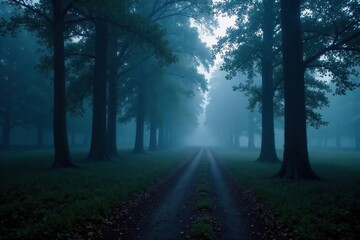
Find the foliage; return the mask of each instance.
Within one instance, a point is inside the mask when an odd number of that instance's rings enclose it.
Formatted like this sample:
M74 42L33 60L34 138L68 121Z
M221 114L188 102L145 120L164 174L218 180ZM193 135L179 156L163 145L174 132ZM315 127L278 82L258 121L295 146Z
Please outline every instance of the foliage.
M45 100L50 97L49 92L50 85L36 70L37 62L38 58L35 51L38 45L30 32L25 31L18 34L16 38L12 37L0 37L0 93L0 122L4 122L5 117L10 117L10 129L17 126L26 127L37 125L40 118L48 118L51 111L50 103Z
M347 90L353 90L358 84L352 77L358 75L354 68L359 65L359 20L358 16L359 8L355 1L344 0L340 1L325 1L308 1L302 5L302 16L304 51L304 65L306 69L306 75L309 79L306 84L307 118L309 124L317 128L326 124L318 110L327 105L326 94L329 89L320 78L328 78L336 85L335 94L345 94ZM261 72L262 18L263 1L227 1L217 5L217 10L224 14L237 15L236 26L228 29L226 36L222 37L214 48L215 52L220 53L224 59L221 69L227 72L227 78L232 80L239 72L246 74L250 78L233 89L244 91L249 98L249 105L253 110L257 104L261 104L261 86L253 81L254 76ZM281 30L279 22L279 1L275 1L275 24L273 53L274 67L274 78L275 104L275 110L280 113L283 106L276 103L283 103L282 78L277 78L277 73L282 71L280 65L281 61Z
M257 152L250 152L234 150L227 150L218 148L213 150L217 156L222 159L225 165L246 188L250 189L257 199L264 204L277 217L295 232L297 239L354 239L359 233L358 226L360 222L359 215L359 197L360 191L358 183L360 167L358 161L359 153L349 152L316 152L310 153L314 170L326 181L309 181L285 182L274 179L268 179L279 169L279 164L259 164L253 161L257 158Z
M92 219L101 219L109 208L117 206L128 200L137 193L153 184L179 165L181 161L186 159L194 151L193 147L138 156L131 155L128 150L122 150L123 159L108 163L96 163L86 164L76 161L80 168L72 169L48 170L52 163L51 158L51 151L35 151L1 152L0 163L1 194L0 201L2 203L0 208L2 238L7 239L21 238L32 239L55 239L59 234L64 235L71 232L71 229L81 222L83 223ZM72 154L75 159L83 159L85 154L82 150ZM171 161L168 160L171 155Z

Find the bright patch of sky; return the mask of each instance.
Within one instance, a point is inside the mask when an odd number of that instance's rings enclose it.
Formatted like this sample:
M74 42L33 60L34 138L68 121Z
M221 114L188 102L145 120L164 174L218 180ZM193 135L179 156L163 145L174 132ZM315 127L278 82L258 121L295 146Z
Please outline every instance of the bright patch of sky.
M231 27L235 25L236 17L237 16L217 16L218 25L216 29L215 28L212 34L206 31L201 30L201 28L198 28L201 40L210 48L212 48L212 46L216 44L219 38L225 36L227 28ZM213 66L208 73L204 68L199 68L199 72L204 74L208 80L209 78L210 80L211 75L214 71L214 70L218 68L222 60L221 59L219 55L217 55L215 61L214 66Z
M201 40L210 48L218 42L218 38L222 37L226 35L226 29L230 27L235 25L236 17L219 16L217 17L218 23L218 27L214 30L212 35L210 33L201 29L201 27L197 26L200 36ZM204 110L202 114L198 118L199 126L195 131L188 139L188 144L195 145L214 145L217 143L215 137L214 139L207 130L205 126L205 121L206 117L205 115L206 107L209 102L208 96L206 92L205 94L205 103L203 106ZM217 55L213 66L211 67L209 72L204 69L205 68L199 67L198 70L199 72L205 75L206 79L209 81L213 72L219 69L222 59L221 61L220 55ZM197 24L192 23L194 27ZM219 1L213 1L218 2Z

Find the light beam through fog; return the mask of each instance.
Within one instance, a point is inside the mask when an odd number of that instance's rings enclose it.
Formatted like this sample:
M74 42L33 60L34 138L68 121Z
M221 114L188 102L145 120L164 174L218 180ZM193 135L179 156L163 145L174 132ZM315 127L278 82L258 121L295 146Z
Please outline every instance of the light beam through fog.
M187 144L191 145L195 145L210 146L219 144L215 137L211 135L211 133L207 130L206 125L206 108L210 100L209 101L208 95L208 91L205 96L205 102L203 106L204 110L198 118L199 125L198 126L193 133L193 134L188 137ZM199 28L198 29L202 41L209 47L211 47L217 43L219 37L225 36L227 28L234 26L236 20L236 16L226 17L228 16L217 16L218 23L218 27L214 30L214 34L208 34ZM206 78L210 83L213 72L218 71L222 60L219 54L217 54L214 63L213 67L207 72L203 67L198 69L199 72L205 75ZM209 91L211 91L211 87L209 87Z

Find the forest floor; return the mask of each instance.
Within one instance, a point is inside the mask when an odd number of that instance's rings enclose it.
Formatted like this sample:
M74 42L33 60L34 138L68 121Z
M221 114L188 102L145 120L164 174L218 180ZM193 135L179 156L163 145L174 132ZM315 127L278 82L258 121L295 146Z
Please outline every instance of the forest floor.
M293 234L279 222L246 190L238 184L234 178L213 155L207 148L201 148L198 152L175 171L149 190L140 194L125 205L111 210L103 221L85 225L75 233L75 239L156 239L160 240L183 239L291 239Z

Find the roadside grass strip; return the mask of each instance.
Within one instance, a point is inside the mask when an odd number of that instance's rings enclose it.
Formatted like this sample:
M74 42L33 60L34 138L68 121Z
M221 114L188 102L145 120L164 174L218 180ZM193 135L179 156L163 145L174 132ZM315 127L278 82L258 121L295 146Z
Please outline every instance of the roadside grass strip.
M73 158L78 168L52 170L48 168L52 165L52 151L0 152L0 230L1 234L0 239L66 239L74 226L84 221L100 220L109 209L120 205L158 181L173 170L194 153L197 148L184 148L175 150L170 150L138 155L129 154L129 150L120 151L122 158L109 162L101 162L85 163L81 161L87 154L83 151L78 151L73 154Z
M191 231L191 235L192 239L201 240L212 240L216 239L216 236L213 225L213 221L211 218L211 217L204 215L206 216L201 216L197 217L193 223Z
M258 156L257 152L249 152L245 150L233 150L217 148L212 148L218 159L222 160L227 169L238 179L239 183L243 185L254 194L257 199L287 226L294 231L296 239L357 239L360 235L360 153L356 152L338 152L334 151L324 152L314 152L310 154L310 158L313 169L323 179L320 181L298 181L294 182L275 179L270 177L274 175L280 168L280 163L272 164L266 164L254 162Z
M212 211L214 206L213 201L210 197L209 169L209 163L203 154L200 164L198 186L197 184L196 200L195 207L196 213L191 228L191 234L190 232L191 239L198 240L211 240L216 239L215 227L215 223L214 219L212 215Z

